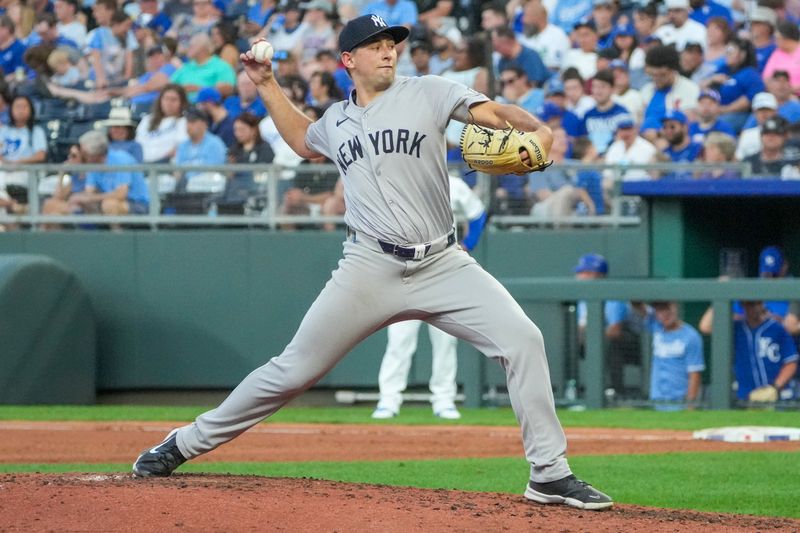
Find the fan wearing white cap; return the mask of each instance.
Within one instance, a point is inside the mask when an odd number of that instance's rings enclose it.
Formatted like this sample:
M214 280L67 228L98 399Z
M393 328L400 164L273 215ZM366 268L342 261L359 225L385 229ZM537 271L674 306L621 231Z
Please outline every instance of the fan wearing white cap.
M736 155L737 160L742 160L751 155L758 153L761 148L761 126L769 119L777 116L778 105L777 100L773 94L766 92L755 94L752 104L753 113L758 124L754 127L745 129L741 132L737 146Z
M773 9L763 6L757 6L748 17L750 24L749 38L755 47L759 71L763 72L769 58L776 48L775 39L774 35L777 22L777 14Z
M666 0L667 16L669 23L662 25L653 34L660 39L664 45L669 45L674 44L678 51L682 51L686 44L690 42L696 42L702 44L706 43L706 28L701 24L689 17L690 7L689 0Z

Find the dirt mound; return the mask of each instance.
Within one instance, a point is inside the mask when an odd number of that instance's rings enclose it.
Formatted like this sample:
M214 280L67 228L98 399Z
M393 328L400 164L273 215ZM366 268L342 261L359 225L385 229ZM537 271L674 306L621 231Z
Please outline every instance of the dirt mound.
M399 532L420 531L461 531L466 532L547 530L552 531L684 531L712 528L716 531L799 530L800 521L656 509L622 505L605 512L580 511L562 506L542 506L528 502L518 495L419 489L331 482L318 480L182 474L165 479L143 480L126 475L84 474L45 475L41 474L0 475L0 530L5 531L279 531Z

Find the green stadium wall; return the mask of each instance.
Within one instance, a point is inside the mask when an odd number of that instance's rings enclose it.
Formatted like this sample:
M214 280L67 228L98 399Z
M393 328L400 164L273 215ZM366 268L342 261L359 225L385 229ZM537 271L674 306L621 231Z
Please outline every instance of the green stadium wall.
M279 233L254 230L173 230L112 233L103 231L0 233L0 254L39 254L51 257L72 270L89 296L97 324L97 389L103 391L142 389L226 389L236 385L246 374L280 352L289 341L301 319L341 257L341 234L314 232ZM604 254L610 260L612 277L647 277L650 263L647 226L631 228L547 229L528 231L487 231L474 255L497 278L527 276L572 276L572 268L580 254L592 251ZM383 330L363 342L320 382L321 387L375 387L387 333ZM525 309L545 333L555 384L562 376L565 336L562 306L532 305ZM473 348L459 344L459 381L482 379L484 383L506 383L498 365L476 356ZM423 333L409 380L410 385L426 385L430 374L430 343Z

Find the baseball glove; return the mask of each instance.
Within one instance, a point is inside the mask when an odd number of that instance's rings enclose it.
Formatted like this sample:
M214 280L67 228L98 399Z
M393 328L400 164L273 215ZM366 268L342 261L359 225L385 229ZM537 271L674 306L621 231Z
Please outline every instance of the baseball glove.
M778 402L778 391L773 385L769 385L760 387L750 392L749 397L749 402L770 403Z
M473 124L467 124L462 131L460 142L463 159L471 169L493 175L510 174L525 174L536 171L542 171L554 162L547 160L547 154L542 145L538 135L534 132L524 132L514 129L509 123L508 128L501 130L486 128ZM528 161L523 161L522 155L526 151L529 157Z

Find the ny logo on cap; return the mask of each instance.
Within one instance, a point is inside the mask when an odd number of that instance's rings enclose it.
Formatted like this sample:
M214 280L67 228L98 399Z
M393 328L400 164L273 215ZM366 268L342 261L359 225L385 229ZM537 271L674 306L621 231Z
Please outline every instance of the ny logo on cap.
M380 16L376 15L372 15L371 18L376 27L385 27L389 26L387 24Z

